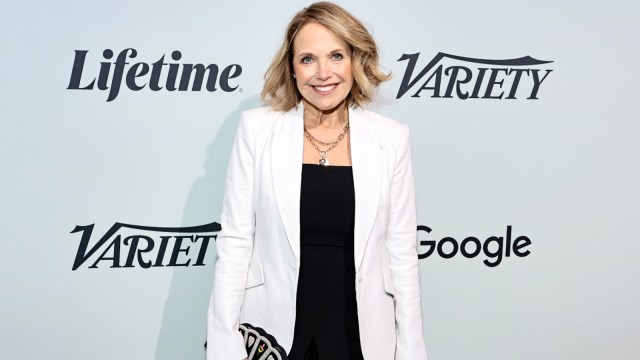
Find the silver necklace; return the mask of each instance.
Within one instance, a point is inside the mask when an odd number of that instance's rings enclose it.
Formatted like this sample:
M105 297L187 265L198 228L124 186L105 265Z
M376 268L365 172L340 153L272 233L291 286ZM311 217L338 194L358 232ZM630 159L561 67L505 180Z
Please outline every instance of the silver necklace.
M327 152L333 149L344 137L349 128L349 122L347 122L344 127L342 132L340 133L335 141L328 143L323 142L319 140L312 136L304 125L304 130L305 136L309 141L314 148L319 152L320 160L319 158L318 164L321 165L328 166L330 161L326 158ZM321 150L318 146L317 143L325 146L329 146L329 148L325 150Z

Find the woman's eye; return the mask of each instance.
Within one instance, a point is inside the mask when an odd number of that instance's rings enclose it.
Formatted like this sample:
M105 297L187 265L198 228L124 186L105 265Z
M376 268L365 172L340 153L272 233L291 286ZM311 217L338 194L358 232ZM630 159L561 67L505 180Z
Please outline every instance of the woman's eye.
M340 53L335 53L333 54L332 55L332 60L338 61L343 59L343 55Z
M306 64L308 64L312 62L313 60L310 56L306 56L301 59L301 63Z

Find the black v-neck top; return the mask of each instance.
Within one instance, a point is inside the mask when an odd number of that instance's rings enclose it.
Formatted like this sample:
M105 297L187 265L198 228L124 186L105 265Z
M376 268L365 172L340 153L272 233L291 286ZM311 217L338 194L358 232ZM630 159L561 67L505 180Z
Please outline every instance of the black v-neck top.
M355 289L354 240L355 197L352 166L327 166L304 163L302 169L300 207L301 262L298 285L295 328L292 348L289 354L289 360L346 360L363 359L360 346Z

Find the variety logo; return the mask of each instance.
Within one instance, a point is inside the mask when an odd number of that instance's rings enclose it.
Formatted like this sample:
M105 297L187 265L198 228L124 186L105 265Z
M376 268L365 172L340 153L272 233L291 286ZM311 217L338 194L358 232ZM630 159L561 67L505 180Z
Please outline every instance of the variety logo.
M541 85L553 70L540 67L553 61L538 60L529 56L512 59L500 60L478 59L453 55L440 52L417 73L416 68L420 53L410 54L403 54L398 61L407 61L405 72L396 97L398 100L411 90L411 97L418 97L425 95L434 98L481 99L515 99L522 97L537 101Z
M96 88L104 91L109 90L107 102L112 101L118 96L123 79L127 88L133 91L139 91L147 87L152 91L159 91L163 89L170 91L188 91L191 84L191 91L201 91L206 74L205 89L211 93L219 89L225 92L234 92L238 87L229 81L241 75L242 67L236 63L224 67L221 72L218 64L211 64L206 66L202 64L180 64L165 60L165 54L153 63L138 62L132 65L126 60L136 58L138 53L134 48L128 48L121 51L113 62L110 62L115 53L110 49L105 49L102 54L105 61L100 62L98 76L83 76L88 50L75 50L75 56L69 83L67 89L74 90L92 90ZM176 62L182 58L181 51L172 51L171 59ZM96 67L91 68L95 74Z
M421 260L430 257L435 251L441 257L445 259L453 258L459 252L466 258L475 258L482 253L488 258L483 261L486 266L491 267L497 266L502 262L503 258L509 258L512 254L518 257L527 257L531 252L526 248L533 242L526 236L519 236L512 240L512 226L508 225L506 231L505 237L499 236L490 236L486 240L482 241L476 237L470 236L459 242L454 237L445 237L439 240L420 240L420 246L427 246L426 251L417 255ZM428 226L418 225L418 232L423 231L430 234L431 230Z
M143 268L204 266L205 256L211 240L216 238L221 228L219 223L214 222L204 225L189 227L155 227L116 223L102 236L91 245L94 224L83 226L76 226L72 233L81 232L80 242L72 268L73 272L86 263L90 269L102 266L113 268Z

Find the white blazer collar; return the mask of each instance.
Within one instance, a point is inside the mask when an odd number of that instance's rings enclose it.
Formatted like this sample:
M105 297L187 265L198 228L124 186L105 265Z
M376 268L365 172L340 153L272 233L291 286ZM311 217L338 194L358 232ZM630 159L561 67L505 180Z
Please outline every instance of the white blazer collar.
M275 127L272 141L271 158L271 167L276 201L287 237L296 260L296 265L300 266L300 196L304 138L303 125L303 108L299 107L285 113ZM379 142L366 118L364 110L349 108L349 115L352 168L354 181L355 197L354 252L356 271L360 267L378 210L381 190L382 169L382 150Z

